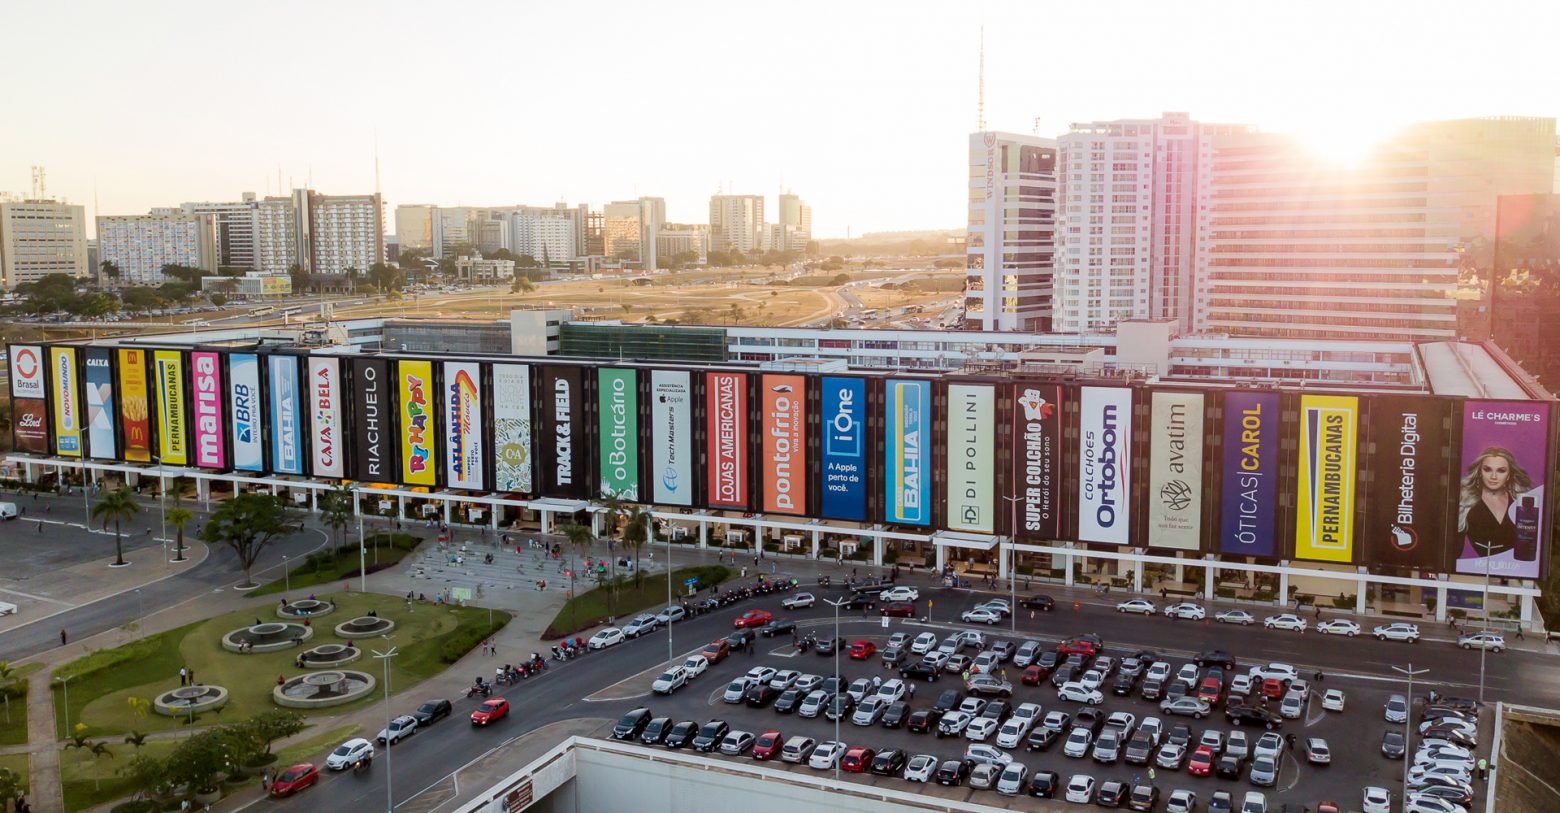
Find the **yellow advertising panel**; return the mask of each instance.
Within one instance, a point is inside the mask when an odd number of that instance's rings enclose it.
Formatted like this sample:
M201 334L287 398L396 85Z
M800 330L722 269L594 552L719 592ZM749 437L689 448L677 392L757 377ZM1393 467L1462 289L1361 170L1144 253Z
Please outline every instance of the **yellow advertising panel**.
M185 385L181 351L159 351L153 353L157 398L157 409L159 436L158 443L160 462L171 465L188 465L187 424L185 410Z
M283 295L291 293L291 281L290 277L282 276L269 276L261 278L262 290L262 294L267 296L276 295Z
M79 399L80 383L77 379L76 352L75 347L51 347L49 353L54 413L55 451L61 456L80 457L82 453L81 439L82 431L82 406Z
M1301 397L1297 516L1295 558L1347 563L1354 561L1354 518L1358 424L1358 399L1350 396L1305 395Z
M432 363L428 361L400 360L397 365L401 430L401 456L402 484L432 486L436 484L435 461L432 454L436 437L431 400L435 394L432 378Z
M133 462L151 462L150 418L148 382L143 351L136 349L119 349L118 354L118 365L124 459Z

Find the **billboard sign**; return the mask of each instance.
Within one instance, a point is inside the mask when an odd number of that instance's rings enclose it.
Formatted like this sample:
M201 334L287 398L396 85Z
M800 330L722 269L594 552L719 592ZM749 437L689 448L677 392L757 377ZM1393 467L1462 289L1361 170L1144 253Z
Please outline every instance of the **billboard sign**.
M764 486L762 511L789 514L805 514L808 509L807 499L806 410L806 378L799 375L763 375L761 381L762 465Z
M298 358L290 355L277 355L269 357L270 416L272 437L272 471L279 474L303 475L302 433L298 376Z
M345 476L345 470L341 412L341 360L336 357L316 357L309 357L307 386L311 417L311 468L315 477L341 478Z
M1080 541L1124 545L1130 542L1130 456L1132 425L1131 389L1116 387L1082 387L1078 477L1079 481L1079 537Z
M259 360L257 355L250 353L233 353L228 355L228 399L229 403L231 464L236 471L260 472L264 470L262 431L262 416Z
M1223 408L1221 526L1218 552L1227 555L1273 558L1279 556L1275 539L1280 425L1280 398L1277 393L1237 391L1225 395Z
M989 385L949 384L947 391L947 523L949 528L982 533L995 533L994 437L995 389Z
M1017 536L1036 539L1057 539L1062 533L1060 517L1062 389L1060 385L1019 383L1014 386L1014 436L1016 443L1013 480L1019 499Z
M865 432L866 390L865 379L827 376L821 379L821 455L822 482L821 512L824 517L845 520L862 521L866 520L867 454Z
M1367 561L1379 565L1439 569L1445 561L1445 487L1442 482L1448 471L1449 452L1444 424L1448 412L1446 402L1426 397L1400 397L1378 396L1369 403L1369 437L1375 448L1368 465L1374 476L1371 491L1367 496L1362 534Z
M885 521L893 523L923 525L930 524L931 489L930 482L931 382L922 380L888 379L885 383L884 445L885 449Z
M639 487L637 376L633 369L601 368L598 372L598 393L600 493L605 496L615 496L626 501L639 501Z
M107 348L87 347L83 352L86 412L86 430L88 437L88 451L94 459L117 459L118 453L116 439L113 376L111 367L112 351Z
M54 443L56 455L78 457L82 455L81 441L82 433L82 407L79 394L81 388L77 376L76 348L72 347L52 347L48 350L52 375L52 385L54 416Z
M159 459L162 464L189 465L187 423L185 409L185 390L182 352L158 350L153 352L153 365L156 383L157 397Z
M551 496L577 498L584 496L586 440L584 433L582 371L576 367L547 367L543 369L542 394L542 445L545 457L542 472L542 492Z
M1484 574L1501 577L1535 579L1540 576L1548 538L1546 485L1549 456L1549 403L1469 400L1463 404L1461 474L1459 487L1457 556L1454 563L1456 572Z
M226 455L222 417L222 389L219 357L217 353L206 351L190 353L191 371L193 444L195 452L195 463L198 467L221 469L226 467Z
M748 505L748 450L746 373L712 372L706 375L708 480L708 504L717 507L745 509Z
M391 379L388 361L374 358L358 358L351 360L352 423L353 455L349 457L351 478L364 482L389 483L395 480L393 452L390 446L390 422L387 408L391 401L390 395Z
M1163 391L1153 393L1151 400L1150 447L1150 466L1148 492L1148 547L1195 551L1201 548L1201 513L1203 490L1203 434L1204 396L1200 393Z
M492 404L495 447L495 486L497 491L529 494L534 490L532 469L533 457L530 374L530 367L518 364L496 364L491 367L493 379L493 400Z
M418 360L399 360L397 364L399 399L401 482L408 485L431 486L436 484L435 461L433 455L436 435L433 423L433 405L430 399L434 393L431 362Z
M444 416L446 485L452 488L480 490L485 488L486 450L484 440L484 421L482 411L481 367L476 362L445 362L443 379L445 412Z
M124 460L132 462L150 462L152 449L151 438L149 380L144 351L137 349L117 349L120 410L120 426Z
M13 345L10 349L9 374L11 378L11 394L14 399L33 399L42 400L46 398L43 352L40 346L32 345Z
M691 441L691 416L692 406L691 375L686 371L653 370L651 374L651 426L653 503L687 506L693 505L693 487Z
M30 454L45 455L49 454L47 423L47 401L40 399L21 399L13 401L14 422L13 429L13 438L17 451Z
M1351 396L1302 395L1301 400L1295 555L1297 559L1348 562L1354 561L1354 521L1358 424L1358 398Z

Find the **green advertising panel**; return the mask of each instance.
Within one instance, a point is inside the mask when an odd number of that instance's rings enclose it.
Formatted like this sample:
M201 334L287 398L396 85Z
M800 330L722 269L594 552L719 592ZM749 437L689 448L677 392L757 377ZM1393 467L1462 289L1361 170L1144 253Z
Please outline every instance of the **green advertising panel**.
M639 477L636 378L634 370L626 369L604 368L598 370L599 434L601 484L600 490L603 496L613 496L629 501L638 501Z

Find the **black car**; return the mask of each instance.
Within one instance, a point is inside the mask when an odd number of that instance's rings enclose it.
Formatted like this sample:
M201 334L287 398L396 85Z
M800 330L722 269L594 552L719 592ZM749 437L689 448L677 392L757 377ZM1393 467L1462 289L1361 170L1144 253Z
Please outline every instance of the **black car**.
M1177 723L1170 728L1165 740L1168 743L1174 743L1192 751L1190 744L1193 738L1193 732L1189 725L1182 723Z
M640 743L647 745L655 745L664 743L673 725L671 718L667 717L658 717L649 721L640 734Z
M1088 728L1094 735L1098 735L1104 726L1106 718L1105 712L1096 707L1085 707L1076 712L1072 723L1073 727L1081 727Z
M719 720L711 720L700 727L692 742L692 746L695 750L703 752L710 752L715 750L730 731L730 727L726 722Z
M446 699L438 699L425 702L411 714L417 721L419 728L427 726L450 715L452 711L452 703Z
M1424 796L1431 796L1443 799L1466 808L1472 805L1472 795L1467 788L1461 786L1447 785L1427 785L1422 787L1417 791L1417 795Z
M1245 758L1238 757L1231 755L1225 755L1219 758L1215 766L1215 771L1218 777L1229 779L1238 779L1242 776L1247 762Z
M1054 601L1051 596L1043 594L1036 594L1022 600L1019 605L1024 608L1039 610L1048 612L1054 609Z
M902 679L919 679L934 682L939 679L941 672L935 665L924 660L901 667L898 672Z
M935 781L939 784L953 786L961 785L967 777L970 769L969 763L959 760L948 760L941 763L934 775Z
M750 688L746 694L745 701L748 706L755 708L762 708L770 705L778 699L782 691L767 684L760 684Z
M672 727L667 735L664 743L668 748L675 749L690 747L699 733L699 724L692 721L684 721L676 724Z
M845 604L841 605L841 609L846 610L871 609L875 609L877 605L877 594L873 593L862 593L858 592L851 597Z
M1476 723L1478 718L1476 714L1444 706L1432 706L1427 708L1420 714L1419 719L1421 723L1432 720L1440 721L1448 718Z
M805 693L797 689L793 688L783 691L774 703L774 710L781 714L788 714L796 711L805 697Z
M1054 798L1060 783L1059 775L1053 771L1037 771L1030 778L1027 785L1027 793L1031 796L1043 798Z
M870 773L888 776L897 776L904 768L907 761L907 755L903 750L891 748L878 752L870 764Z
M1404 733L1394 730L1386 730L1383 736L1380 751L1383 756L1390 759L1404 759L1406 750Z
M1111 688L1111 693L1119 696L1126 696L1131 695L1136 686L1137 680L1137 675L1126 672L1119 672L1113 680Z
M1214 649L1201 652L1193 658L1193 662L1200 667L1218 666L1228 670L1235 670L1237 662L1236 658L1226 651Z
M1160 799L1160 791L1156 786L1146 785L1138 785L1132 789L1129 798L1128 805L1130 809L1138 811L1154 811Z
M935 709L923 709L916 709L910 714L905 727L912 733L927 733L935 728L943 715L943 711Z
M1007 701L998 699L989 701L978 716L996 720L999 725L1007 720L1011 715L1012 711L1011 704Z
M752 630L748 629L743 629L734 631L726 637L726 641L730 650L734 652L744 649L750 643L755 639Z
M1422 740L1442 739L1467 748L1472 748L1476 746L1476 739L1464 732L1465 730L1457 727L1436 725L1421 732Z
M937 699L934 703L933 708L940 712L946 712L956 708L964 701L965 696L962 691L955 689L949 689L940 693Z
M1230 707L1225 710L1226 718L1233 724L1239 726L1262 726L1269 730L1274 730L1282 727L1283 721L1281 717L1265 708L1247 705Z
M794 621L788 620L777 619L769 622L759 629L759 633L764 637L772 637L778 634L793 632L797 629Z
M1072 681L1075 677L1076 671L1074 667L1068 664L1064 664L1056 669L1052 674L1050 680L1053 687L1059 687L1065 683Z
M1061 657L1059 653L1054 650L1045 650L1034 660L1034 665L1040 666L1044 673L1049 674L1056 668L1061 661Z
M901 727L912 712L909 705L906 701L897 701L890 704L885 711L881 720L883 727L892 729Z
M848 694L841 694L835 696L826 707L824 715L830 721L840 720L850 716L856 705L854 698Z
M908 650L902 647L894 647L882 651L880 655L883 666L887 668L895 668L904 665L909 655Z
M821 656L833 655L837 649L843 650L846 645L845 639L841 638L827 638L820 640L815 644L814 651Z
M1040 727L1031 731L1026 741L1026 749L1030 751L1045 751L1061 736L1061 732L1055 729Z
M1140 694L1143 699L1149 701L1156 702L1163 698L1164 694L1164 682L1156 678L1150 678L1143 681Z
M1124 750L1123 758L1127 763L1141 765L1149 763L1154 751L1154 745L1150 735L1139 733L1131 737Z
M1096 805L1109 808L1120 808L1127 795L1127 786L1121 782L1112 780L1104 782L1100 785L1095 798Z
M612 738L618 740L631 740L640 736L652 718L652 712L647 708L640 707L632 710L624 715L613 729Z
M1453 697L1448 697L1437 695L1429 705L1431 707L1445 707L1459 710L1470 713L1477 714L1480 705L1478 701L1469 698Z

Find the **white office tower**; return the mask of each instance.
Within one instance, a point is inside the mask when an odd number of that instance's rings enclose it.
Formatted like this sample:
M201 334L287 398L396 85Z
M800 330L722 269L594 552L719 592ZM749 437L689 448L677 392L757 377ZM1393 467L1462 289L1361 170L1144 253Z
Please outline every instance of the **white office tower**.
M517 255L529 256L539 262L551 264L572 262L576 257L578 210L565 208L518 207L507 215L507 223L510 234L510 250Z
M812 227L812 210L798 195L783 193L778 196L778 225L780 229L780 241L776 248L783 251L804 252L811 239Z
M179 211L186 215L202 215L211 217L216 248L216 261L219 267L258 270L256 247L259 202L253 192L243 192L239 201L227 202L187 202L180 204Z
M715 195L710 198L709 215L711 250L723 252L738 251L745 253L761 250L765 241L764 197L755 195Z
M83 207L50 200L9 200L0 197L0 288L10 289L20 284L36 281L51 274L63 274L77 278L89 276L90 268Z
M1049 332L1052 328L1052 303L1057 204L1057 140L989 131L970 134L968 159L969 177L965 327L980 330Z
M201 269L214 273L217 269L217 253L213 216L186 214L177 209L154 209L150 214L130 216L100 216L95 220L100 260L112 263L119 269L118 286L156 286L166 281L162 270L165 265L176 265Z

